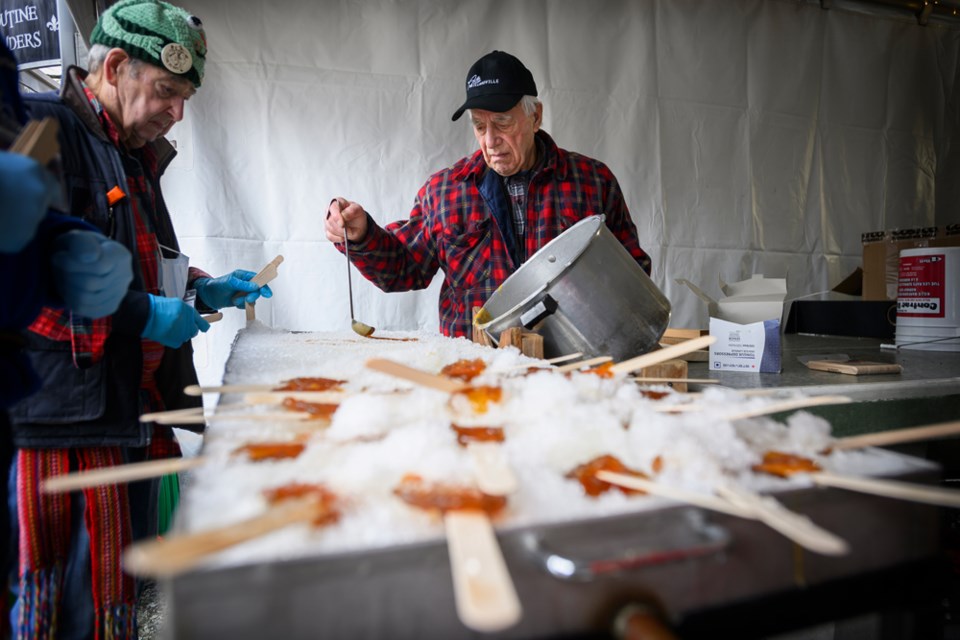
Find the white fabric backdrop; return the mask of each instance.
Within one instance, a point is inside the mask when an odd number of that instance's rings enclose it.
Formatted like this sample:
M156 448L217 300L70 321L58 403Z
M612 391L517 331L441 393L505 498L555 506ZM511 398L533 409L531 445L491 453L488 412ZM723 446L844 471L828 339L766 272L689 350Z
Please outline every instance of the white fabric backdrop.
M544 127L561 146L605 161L618 177L644 247L653 257L653 278L673 304L672 327L706 327L706 307L677 278L700 282L708 293L719 295L718 276L729 282L758 273L787 278L791 298L831 288L860 264L862 231L957 222L960 193L960 29L852 13L795 0L444 1L183 0L205 22L210 51L203 85L172 134L180 150L163 183L183 247L193 263L217 275L237 266L257 270L277 254L285 255L273 301L258 304L258 319L291 330L343 330L349 326L345 260L324 238L321 217L331 196L340 195L361 202L381 224L407 216L415 194L428 175L476 149L466 121L449 121L461 101L466 70L478 57L496 48L516 54L533 72L544 104ZM354 277L356 317L382 330L436 328L439 277L425 292L387 294ZM195 343L202 382L217 381L243 313L234 312Z

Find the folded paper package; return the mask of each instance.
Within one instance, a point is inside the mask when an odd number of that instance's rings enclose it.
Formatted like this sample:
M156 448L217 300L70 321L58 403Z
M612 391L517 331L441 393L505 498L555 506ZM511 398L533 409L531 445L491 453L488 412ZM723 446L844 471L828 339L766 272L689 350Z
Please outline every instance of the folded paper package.
M717 301L688 280L678 278L677 283L687 285L708 306L710 334L718 339L710 348L709 369L755 373L779 373L781 369L781 321L787 290L785 278L766 278L761 274L755 274L752 278L731 284L719 282L723 296Z

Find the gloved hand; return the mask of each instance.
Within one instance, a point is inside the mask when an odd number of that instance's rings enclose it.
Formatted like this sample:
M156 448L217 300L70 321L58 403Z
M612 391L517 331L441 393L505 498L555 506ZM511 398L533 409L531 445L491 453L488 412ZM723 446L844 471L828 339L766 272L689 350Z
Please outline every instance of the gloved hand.
M23 249L35 235L38 226L45 216L49 205L58 197L60 186L55 177L34 159L15 153L0 151L0 253L14 253Z
M180 346L195 336L201 331L206 332L211 325L192 307L179 298L169 298L148 294L150 301L150 313L148 321L141 335L145 338L156 341L168 347L175 348Z
M238 269L229 274L215 278L199 278L193 282L197 295L206 305L214 309L220 309L231 305L243 309L245 301L253 304L259 297L272 298L272 291L268 285L260 286L250 281L256 274L255 272Z
M131 254L124 246L94 231L74 230L61 235L54 240L51 262L56 289L67 307L76 314L90 318L98 318L112 314L119 306L133 278Z

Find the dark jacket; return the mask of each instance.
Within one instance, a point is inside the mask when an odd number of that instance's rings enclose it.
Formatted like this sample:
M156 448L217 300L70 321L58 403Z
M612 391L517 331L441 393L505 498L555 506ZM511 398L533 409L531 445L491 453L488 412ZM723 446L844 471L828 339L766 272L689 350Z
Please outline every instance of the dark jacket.
M50 258L55 240L60 234L73 229L90 228L80 220L56 214L50 211L40 224L32 240L18 253L0 253L0 270L5 280L6 293L0 308L0 412L39 388L40 382L30 366L27 356L22 352L23 338L20 331L28 327L44 306L58 307L63 305L55 290L50 267ZM0 148L6 150L15 140L27 118L23 102L19 93L16 60L0 37ZM0 215L10 215L9 211L2 211Z
M70 341L53 341L31 332L25 333L29 358L44 383L40 391L10 410L15 443L18 447L47 448L118 445L140 446L149 445L152 425L140 423L141 338L149 311L149 300L137 275L117 312L112 317L112 328L101 359L88 367L79 369L74 363ZM107 191L116 185L127 186L127 175L144 171L135 157L122 153L106 136L79 83L85 72L72 67L67 73L61 94L42 94L26 97L31 118L50 116L58 118L63 180L70 214L96 226L102 233L126 246L136 258L134 216L126 198L112 207L107 203ZM156 377L168 409L201 405L181 393L184 386L197 383L190 342L177 349L167 349ZM154 143L159 163L158 175L152 176L157 197L156 226L159 243L169 247L179 248L160 188L160 177L176 152L163 138Z

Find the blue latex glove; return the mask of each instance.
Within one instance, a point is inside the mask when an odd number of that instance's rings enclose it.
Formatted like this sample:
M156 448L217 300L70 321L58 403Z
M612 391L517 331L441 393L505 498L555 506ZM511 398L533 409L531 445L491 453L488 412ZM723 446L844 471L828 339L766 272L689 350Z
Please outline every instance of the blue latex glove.
M14 253L23 249L35 235L38 226L45 216L49 205L58 197L60 187L54 176L32 158L15 153L0 151L0 253Z
M255 272L238 269L229 274L215 278L199 278L193 282L197 295L207 306L216 309L232 306L243 309L245 301L252 304L260 297L268 298L272 297L272 291L268 285L260 286L250 281L256 274Z
M57 290L67 307L76 314L89 318L97 318L109 315L116 311L124 297L133 278L131 254L124 246L94 231L74 230L61 235L54 240L51 262L54 282Z
M158 342L167 347L175 348L180 346L195 336L201 331L206 332L211 325L192 307L179 298L169 298L148 294L150 301L150 313L148 321L141 335L145 338Z

